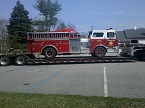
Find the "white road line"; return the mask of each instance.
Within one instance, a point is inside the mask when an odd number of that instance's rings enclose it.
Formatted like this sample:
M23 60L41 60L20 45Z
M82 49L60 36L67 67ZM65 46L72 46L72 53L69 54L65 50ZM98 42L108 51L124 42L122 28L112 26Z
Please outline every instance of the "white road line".
M108 90L107 81L106 68L105 66L104 68L104 96L107 97L108 97Z

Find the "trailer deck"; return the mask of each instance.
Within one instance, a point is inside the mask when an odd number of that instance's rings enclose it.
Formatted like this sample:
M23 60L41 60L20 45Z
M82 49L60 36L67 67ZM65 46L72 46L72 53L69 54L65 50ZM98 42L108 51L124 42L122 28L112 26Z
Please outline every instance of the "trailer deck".
M114 56L97 57L93 57L90 55L76 55L66 56L68 55L64 56L58 56L52 59L44 58L46 57L39 55L41 56L36 56L32 54L3 54L5 55L0 55L0 65L3 66L7 66L13 64L19 66L32 64L36 65L34 64L64 64L81 63L114 63L119 62L117 63L124 62L133 62L135 61L134 58L130 57Z
M41 58L33 59L29 59L28 65L29 64L64 64L79 63L108 63L123 62L133 62L136 61L132 59L134 58L128 57L121 57L115 56L117 57L111 56L106 56L102 58L88 56L84 56L78 57L80 56L76 57L76 56L74 57L57 57L53 59L45 59Z

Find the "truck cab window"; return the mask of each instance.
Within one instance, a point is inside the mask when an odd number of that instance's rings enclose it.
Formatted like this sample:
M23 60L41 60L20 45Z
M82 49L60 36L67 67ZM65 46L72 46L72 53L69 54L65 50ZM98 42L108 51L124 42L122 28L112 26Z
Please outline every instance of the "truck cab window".
M103 37L104 33L93 33L93 36L91 37Z
M107 34L107 38L114 38L115 37L114 32L108 32Z

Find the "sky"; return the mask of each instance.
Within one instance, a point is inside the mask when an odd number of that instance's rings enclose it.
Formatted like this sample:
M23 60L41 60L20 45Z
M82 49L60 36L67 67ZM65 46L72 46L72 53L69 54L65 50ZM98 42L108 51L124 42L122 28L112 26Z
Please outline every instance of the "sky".
M135 25L138 28L145 28L145 0L57 0L61 5L62 3L62 9L57 15L58 18L63 21L67 24L69 23L75 25L78 31L87 32L93 27L93 29L105 29L112 28L118 30L128 29L132 29ZM10 14L11 14L13 9L16 4L16 1L18 0L1 0L0 7L0 18L6 19L10 18ZM40 12L33 7L33 6L36 2L36 0L20 0L21 4L23 4L26 10L30 12L29 13L30 18L35 18L39 16ZM55 0L51 0L53 1Z

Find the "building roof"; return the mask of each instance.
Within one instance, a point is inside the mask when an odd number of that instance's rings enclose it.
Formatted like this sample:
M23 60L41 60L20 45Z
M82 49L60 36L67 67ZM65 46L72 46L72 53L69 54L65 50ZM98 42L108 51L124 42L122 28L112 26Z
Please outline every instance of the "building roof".
M141 29L135 29L137 30L132 29L124 30L125 34L128 40L129 39L139 39L144 38L145 40L145 29L143 28L139 28Z
M129 41L133 39L145 39L145 28L140 28L135 30L133 29L128 29L121 31L117 31L117 38L121 41Z
M124 31L117 31L117 39L119 39L121 41L126 41L127 38L125 34L124 35Z

